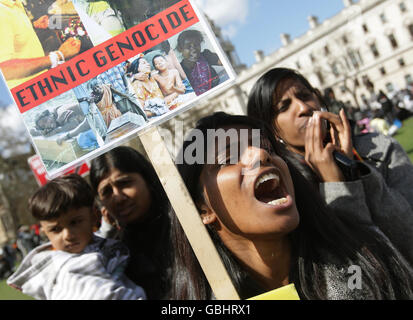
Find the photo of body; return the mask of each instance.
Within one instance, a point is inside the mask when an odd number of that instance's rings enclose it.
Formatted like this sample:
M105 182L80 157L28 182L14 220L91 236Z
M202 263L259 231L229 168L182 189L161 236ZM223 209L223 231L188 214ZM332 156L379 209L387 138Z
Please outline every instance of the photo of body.
M169 110L165 97L162 92L157 82L152 75L151 65L145 58L143 54L141 54L131 64L128 70L130 84L138 101L144 110L148 119L155 118L166 114Z
M98 148L103 144L99 141L96 128L91 124L87 115L82 109L73 91L69 91L56 98L52 99L25 113L23 117L31 135L33 143L44 163L47 171L50 171L61 167L81 157Z
M103 142L105 142L109 133L122 126L128 123L132 123L137 127L144 125L147 121L146 115L139 102L128 89L128 84L126 78L126 73L125 64L123 63L114 67L83 84L73 89L78 101L85 113L90 119Z

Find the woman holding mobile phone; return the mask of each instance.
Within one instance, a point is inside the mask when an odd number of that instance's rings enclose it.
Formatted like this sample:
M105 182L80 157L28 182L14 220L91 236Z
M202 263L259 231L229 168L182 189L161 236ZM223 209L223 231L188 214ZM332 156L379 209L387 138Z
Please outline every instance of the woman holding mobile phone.
M274 68L262 75L251 91L248 103L248 115L263 120L271 127L275 136L284 146L285 157L299 166L305 177L317 187L328 205L354 217L357 222L373 222L387 235L406 257L409 261L413 261L413 175L413 166L404 150L394 139L375 133L354 136L343 109L336 115L322 109L328 107L318 92L302 75L291 69L283 68Z

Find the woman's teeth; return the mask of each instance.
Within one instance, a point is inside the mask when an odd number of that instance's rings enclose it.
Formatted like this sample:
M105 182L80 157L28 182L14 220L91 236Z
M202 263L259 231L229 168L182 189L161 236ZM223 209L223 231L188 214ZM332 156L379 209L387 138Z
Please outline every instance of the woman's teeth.
M277 180L277 185L279 182L279 176L274 173L267 173L269 174L264 174L263 176L259 178L255 185L255 189L256 189L263 183L269 180Z
M280 205L286 203L288 201L287 198L284 197L279 199L273 200L271 201L266 204L275 205Z

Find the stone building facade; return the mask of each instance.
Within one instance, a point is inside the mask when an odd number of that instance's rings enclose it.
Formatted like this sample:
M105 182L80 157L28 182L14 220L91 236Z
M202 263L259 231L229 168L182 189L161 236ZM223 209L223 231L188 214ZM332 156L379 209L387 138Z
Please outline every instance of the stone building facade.
M240 71L234 85L220 95L209 99L209 105L216 106L228 105L228 111L241 109L245 111L247 96L258 77L272 67L289 67L297 70L310 80L310 82L322 92L327 88L332 88L337 98L354 106L363 106L363 99L368 98L369 94L364 85L365 81L369 80L374 83L376 89L381 89L387 92L397 89L403 89L409 84L413 84L413 2L408 0L360 0L356 2L349 0L343 0L345 7L340 13L320 23L315 15L308 17L309 29L305 34L297 38L293 39L286 33L280 35L283 45L276 51L266 56L259 50L255 51L256 62L250 68Z

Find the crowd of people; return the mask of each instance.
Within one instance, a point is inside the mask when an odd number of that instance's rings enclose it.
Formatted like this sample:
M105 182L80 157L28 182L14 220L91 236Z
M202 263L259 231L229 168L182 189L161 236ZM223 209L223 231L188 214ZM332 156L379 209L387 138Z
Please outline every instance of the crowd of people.
M260 77L251 90L248 102L248 115L230 115L222 112L203 117L184 141L176 165L204 224L240 297L246 299L294 283L300 299L413 299L413 166L406 153L394 139L379 132L357 132L349 119L356 120L344 107L334 111L334 101L326 99L302 75L291 69L273 68ZM146 157L131 147L119 146L92 160L89 181L76 175L56 178L37 190L29 200L29 209L44 231L49 241L31 250L13 275L8 278L8 284L38 299L215 299L214 294L168 199L156 172ZM349 286L349 268L353 266L360 268L361 287ZM223 132L226 140L223 145L207 136L211 130ZM259 145L255 144L253 134L259 128ZM190 159L184 156L195 151L200 153ZM234 144L239 151L234 155L231 148ZM236 141L229 132L236 132Z
M366 86L370 95L368 98L362 95L362 102L360 106L356 106L352 105L348 102L339 101L335 97L334 91L330 88L325 89L323 97L330 107L330 111L337 114L340 108L344 109L349 120L353 121L355 133L359 133L378 132L388 136L392 136L402 127L402 122L413 115L413 85L408 85L404 88L399 90L392 88L387 94L382 90L375 90L374 86L370 81L366 81Z

